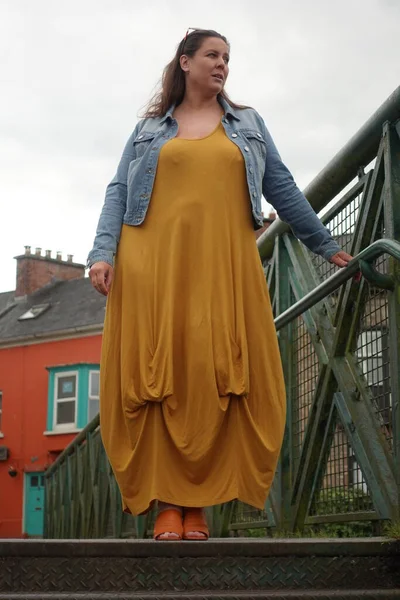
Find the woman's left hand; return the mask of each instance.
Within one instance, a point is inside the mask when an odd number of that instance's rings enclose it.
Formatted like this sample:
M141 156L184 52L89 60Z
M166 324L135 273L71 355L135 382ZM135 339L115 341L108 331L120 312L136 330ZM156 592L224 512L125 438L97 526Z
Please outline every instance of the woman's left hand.
M340 267L346 267L348 264L353 258L352 256L343 251L341 251L333 255L328 261ZM354 276L354 281L359 282L361 281L361 273L359 270Z
M353 258L352 256L343 251L341 251L333 255L328 261L340 267L346 267L348 264Z

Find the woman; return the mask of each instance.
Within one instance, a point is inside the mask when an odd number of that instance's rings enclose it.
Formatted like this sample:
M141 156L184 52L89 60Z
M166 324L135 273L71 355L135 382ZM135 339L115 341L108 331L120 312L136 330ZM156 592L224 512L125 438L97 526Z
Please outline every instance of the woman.
M207 539L209 534L202 507L238 499L262 510L272 483L282 442L285 419L285 390L270 301L255 241L254 230L262 226L261 198L263 194L308 248L343 268L352 257L341 251L306 200L282 162L263 121L255 110L233 104L224 90L229 71L229 45L225 37L212 30L192 30L180 43L174 58L164 71L162 88L127 142L115 177L108 186L94 244L88 258L92 285L101 293L108 295L101 363L101 429L104 445L121 491L124 511L143 515L157 500L159 509L154 532L155 539Z

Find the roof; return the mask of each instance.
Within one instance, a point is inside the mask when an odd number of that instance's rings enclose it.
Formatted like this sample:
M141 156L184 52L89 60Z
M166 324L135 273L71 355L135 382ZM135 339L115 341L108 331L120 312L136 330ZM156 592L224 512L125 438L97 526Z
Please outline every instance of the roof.
M7 311L7 307L14 301L14 292L12 291L10 292L0 293L0 314L1 316L6 309Z
M15 301L13 292L0 293L0 344L19 338L44 337L53 335L58 332L69 333L82 329L94 329L102 327L105 313L106 298L94 290L88 278L82 278L66 281L56 281L38 290L24 299ZM28 312L33 306L49 304L43 312L39 312L35 318L19 320L21 316Z

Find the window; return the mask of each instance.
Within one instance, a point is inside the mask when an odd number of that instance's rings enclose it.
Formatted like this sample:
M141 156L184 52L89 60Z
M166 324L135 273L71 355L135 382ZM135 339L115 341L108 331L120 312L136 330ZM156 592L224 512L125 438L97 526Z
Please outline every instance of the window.
M47 417L45 435L55 434L75 433L86 426L99 413L99 364L93 363L75 363L47 367L49 374Z
M352 446L349 444L347 445L348 451L348 460L349 478L348 483L352 488L356 488L360 490L367 495L368 491L368 487L365 480L361 469L358 463Z
M45 487L44 475L31 475L30 480L30 487L35 487L33 488L41 487Z
M55 380L54 413L54 429L68 429L76 427L77 390L77 384L78 374L75 372L66 372L56 374Z
M358 348L357 355L363 371L369 385L370 386L380 385L384 378L383 375L383 355L382 348L383 334L382 330L371 330L362 331L358 340Z
M2 432L2 391L0 391L0 432Z
M32 306L29 310L20 316L18 320L23 320L34 319L43 313L50 307L49 303L45 304L41 304Z
M362 331L358 339L357 357L364 375L375 401L378 414L383 425L391 429L391 415L392 405L389 366L389 347L388 332L384 327Z
M88 423L98 414L99 410L99 371L89 371L89 383L88 406Z

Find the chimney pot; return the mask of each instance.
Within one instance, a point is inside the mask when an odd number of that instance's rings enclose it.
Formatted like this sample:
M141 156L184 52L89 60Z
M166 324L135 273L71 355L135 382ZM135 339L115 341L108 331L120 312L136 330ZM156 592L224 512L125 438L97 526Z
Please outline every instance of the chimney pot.
M38 247L31 254L31 246L25 246L25 254L16 256L17 266L15 298L21 298L29 295L49 284L59 281L68 281L74 279L80 279L85 277L85 265L72 262L74 255L68 255L68 261L63 259L61 251L54 252L54 251L42 249Z

